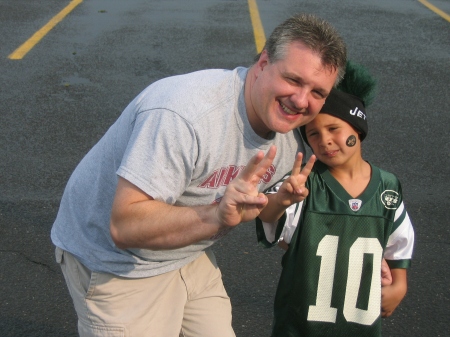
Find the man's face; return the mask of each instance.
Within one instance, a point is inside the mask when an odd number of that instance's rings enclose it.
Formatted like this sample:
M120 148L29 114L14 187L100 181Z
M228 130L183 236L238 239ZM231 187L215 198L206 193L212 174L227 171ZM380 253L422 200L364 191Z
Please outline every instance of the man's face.
M250 85L249 100L246 101L249 120L255 132L263 138L267 138L271 131L282 133L286 133L309 122L318 114L335 82L337 77L337 71L329 67L324 67L319 56L299 42L293 42L287 47L285 58L270 64L265 50L259 60L254 66L253 81Z

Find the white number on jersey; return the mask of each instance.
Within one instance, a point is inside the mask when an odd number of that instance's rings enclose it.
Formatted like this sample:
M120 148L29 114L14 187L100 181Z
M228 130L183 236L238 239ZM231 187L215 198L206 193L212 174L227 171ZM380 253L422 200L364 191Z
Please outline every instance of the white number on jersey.
M378 317L380 313L381 297L381 262L383 250L377 238L358 238L353 244L349 251L349 264L343 313L347 321L353 322L365 325L371 325ZM332 291L339 237L338 236L326 235L319 243L316 256L322 256L319 275L316 305L309 306L308 317L308 321L321 321L334 323L336 320L337 309L331 307ZM361 281L364 254L373 254L373 267L369 301L367 310L363 310L356 307L356 304ZM380 261L379 265L376 261Z

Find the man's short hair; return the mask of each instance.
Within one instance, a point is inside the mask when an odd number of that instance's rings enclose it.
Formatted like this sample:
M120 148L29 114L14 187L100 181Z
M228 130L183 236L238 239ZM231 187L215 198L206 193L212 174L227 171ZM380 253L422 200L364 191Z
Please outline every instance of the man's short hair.
M313 51L319 54L324 66L330 67L338 72L337 84L344 76L347 54L345 42L331 24L315 15L301 13L291 17L276 27L267 40L263 50L266 50L270 62L272 63L284 58L286 54L288 46L293 42L297 41L302 43ZM256 56L255 61L259 59L260 54Z

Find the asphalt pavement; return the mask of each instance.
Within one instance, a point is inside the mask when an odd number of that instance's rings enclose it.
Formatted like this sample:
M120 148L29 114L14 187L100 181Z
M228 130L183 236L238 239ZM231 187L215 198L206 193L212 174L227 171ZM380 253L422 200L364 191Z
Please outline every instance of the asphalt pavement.
M34 1L2 0L0 6L0 331L0 337L31 336L77 336L76 315L60 270L54 259L54 249L49 236L63 190L72 171L88 150L94 145L132 99L149 84L161 78L207 68L231 68L250 65L256 52L248 1L200 0L183 1L131 0L84 0L52 29L21 60L12 60L7 57L66 6L70 0L46 0ZM378 96L368 111L370 132L363 144L364 157L376 165L396 174L402 182L406 207L415 226L416 242L407 296L391 318L383 320L383 336L448 336L450 328L449 271L446 266L450 260L449 239L449 147L450 21L420 2L412 0L342 1L285 1L257 0L259 14L266 36L281 22L293 13L302 12L314 13L331 22L341 33L348 45L349 58L367 66L378 81ZM269 336L272 317L272 303L279 274L282 251L277 249L266 250L257 245L253 224L247 223L240 226L216 244L214 249L233 305L233 324L238 337ZM450 1L429 0L444 13L450 14Z

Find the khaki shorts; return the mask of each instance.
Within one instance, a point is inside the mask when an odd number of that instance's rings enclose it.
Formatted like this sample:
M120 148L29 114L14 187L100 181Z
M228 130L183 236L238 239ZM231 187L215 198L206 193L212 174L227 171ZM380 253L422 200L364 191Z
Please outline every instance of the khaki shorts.
M221 274L212 251L208 251L192 262L178 270L153 277L136 279L119 277L111 274L92 272L78 261L74 256L56 247L56 258L61 267L78 316L78 330L81 337L94 336L163 337L235 337L231 324L231 304L222 282Z

